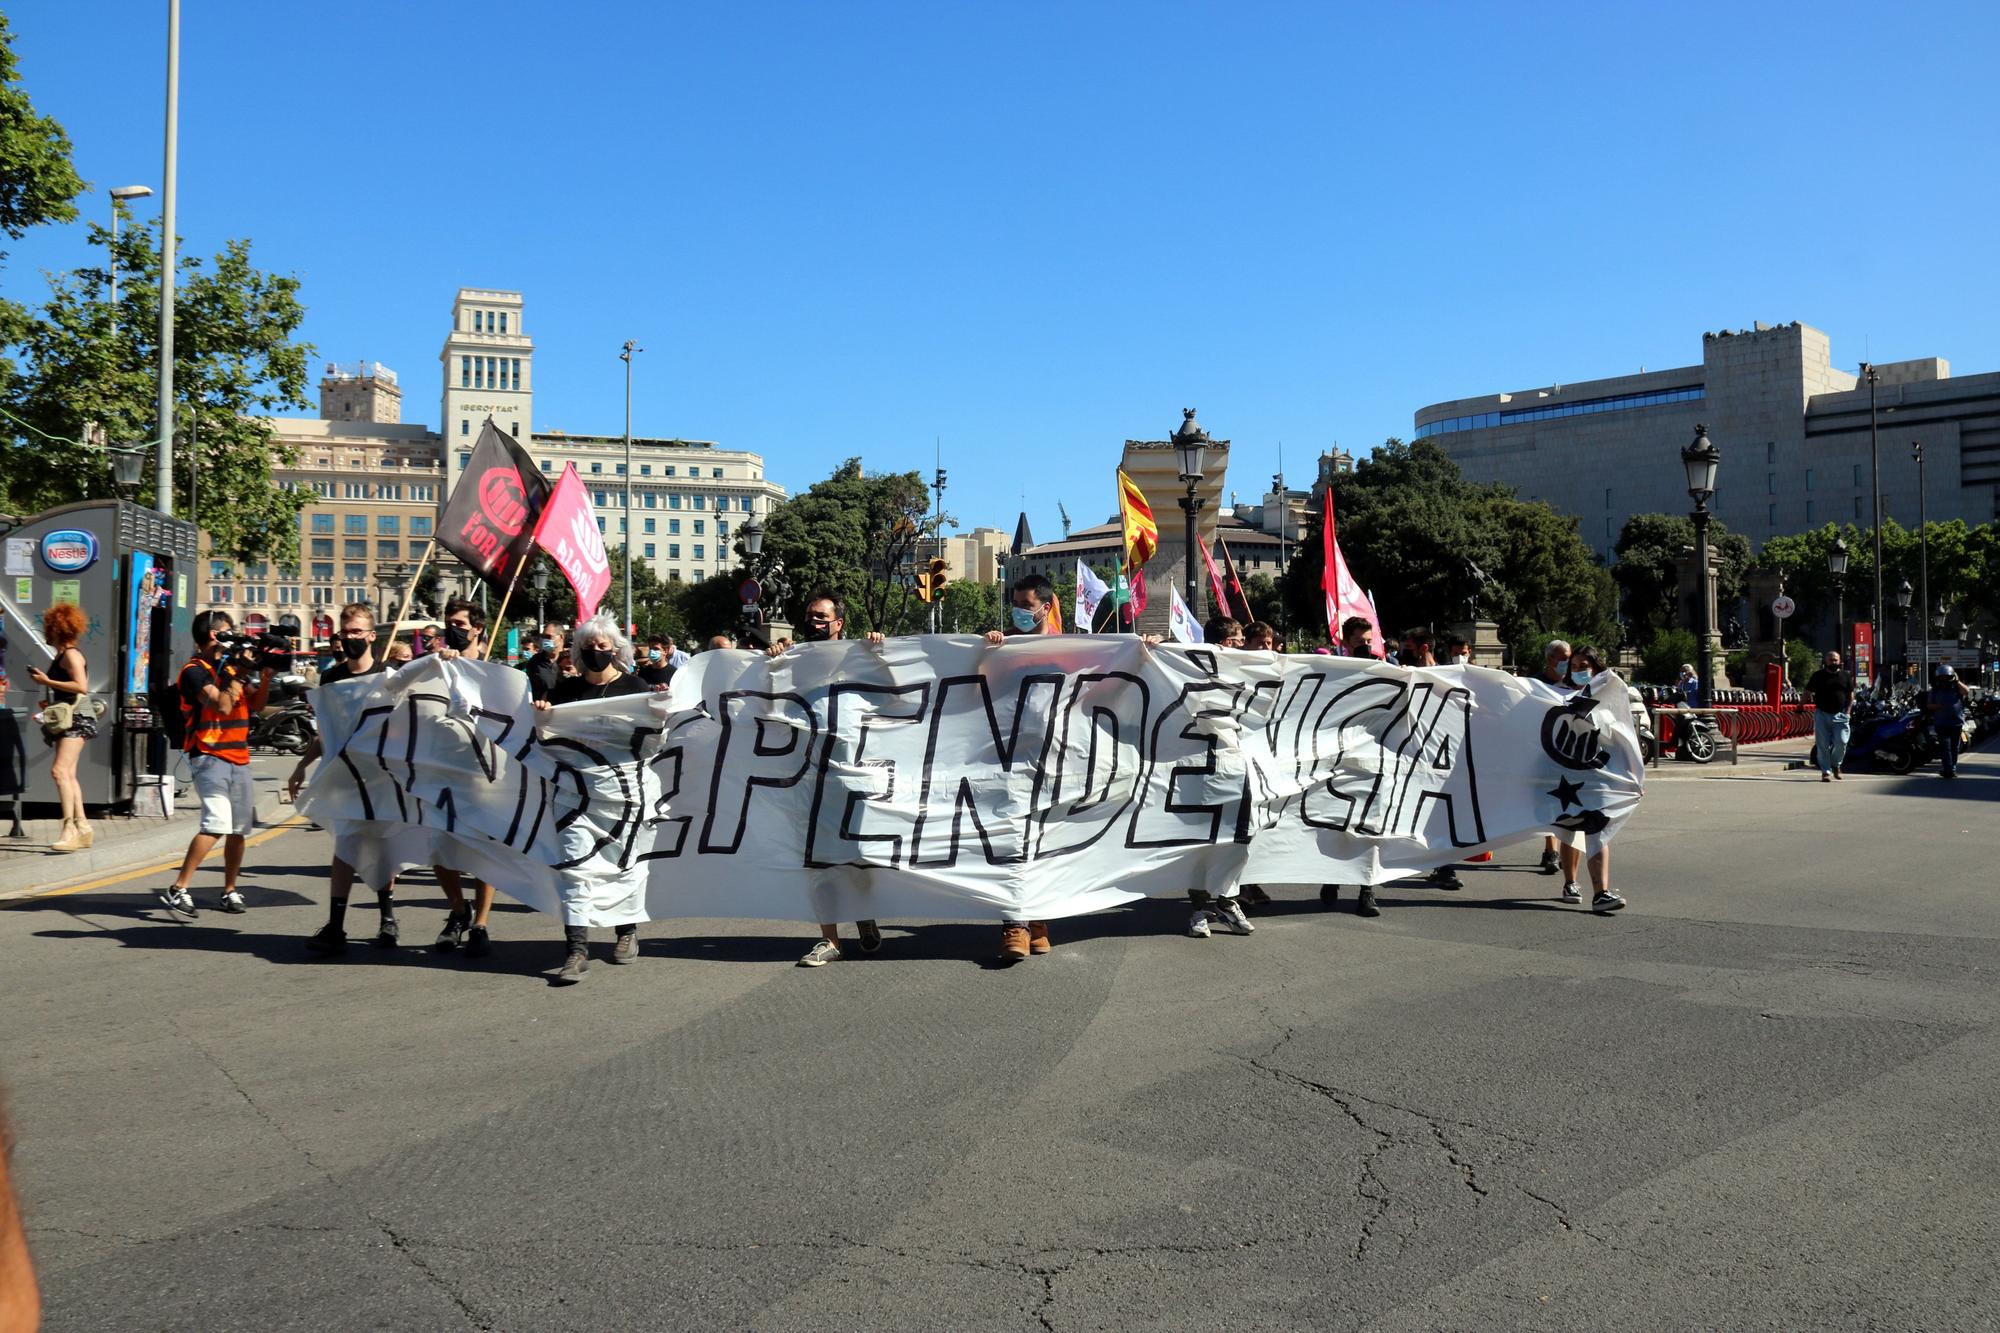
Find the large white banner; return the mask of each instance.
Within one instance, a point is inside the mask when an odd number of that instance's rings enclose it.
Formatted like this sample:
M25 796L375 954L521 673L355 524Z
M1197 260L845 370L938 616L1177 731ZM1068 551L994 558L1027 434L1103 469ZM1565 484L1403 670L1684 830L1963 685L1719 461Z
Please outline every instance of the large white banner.
M668 692L534 711L523 674L498 664L434 659L317 691L325 754L300 806L337 829L340 849L372 885L409 864L453 865L573 924L607 925L685 915L803 919L1064 917L1144 896L1237 883L1383 883L1546 829L1597 842L1611 837L1641 797L1644 770L1622 680L1607 673L1578 696L1482 668L1401 668L1366 660L1146 644L1131 636L1014 637L999 647L960 635L798 646L773 660L750 652L704 652L678 672Z

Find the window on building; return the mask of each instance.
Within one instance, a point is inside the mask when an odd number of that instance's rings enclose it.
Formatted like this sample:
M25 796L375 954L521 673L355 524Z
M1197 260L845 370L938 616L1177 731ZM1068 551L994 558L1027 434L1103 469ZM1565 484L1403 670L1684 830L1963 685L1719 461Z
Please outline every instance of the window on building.
M668 531L670 535L679 535L681 532L681 520L677 518L670 518L668 521Z
M704 535L705 531L705 522L702 520L694 520L692 524L692 530L695 535Z
M268 563L260 562L249 563L244 566L244 578L256 581L264 581L268 576Z
M316 582L330 583L334 577L333 573L334 567L331 563L322 563L316 562L311 565L311 579Z
M682 581L682 576L680 570L671 568L668 572L668 581L673 582L678 582Z
M606 506L607 502L607 492L600 490L593 493L594 505L601 507Z
M322 498L333 498L333 482L319 481L312 484L312 488L315 494Z
M315 586L310 589L310 604L317 606L330 605L333 598L333 589L329 586Z
M343 605L364 602L368 601L368 589L364 586L346 586L342 591L343 595L342 600Z
M325 539L311 539L310 544L310 555L316 557L332 557L334 544L331 538Z
M287 581L297 581L300 575L300 569L297 565L280 566L279 579Z
M643 546L643 553L645 558L649 560L655 558L656 546L654 543L645 543Z
M470 455L470 451L461 451L458 455L458 465L461 470L469 466Z
M692 497L692 507L696 510L701 510L705 509L707 496L698 494Z
M1777 505L1775 503L1767 505L1767 522L1770 527L1775 528L1777 523Z
M467 356L461 356L461 388L471 388L471 358Z
M1778 492L1778 483L1776 473L1767 473L1767 494L1775 496Z
M376 493L378 499L399 501L403 499L403 488L401 484L393 483L378 484Z
M354 482L349 482L343 484L343 497L349 499L368 499L368 488L366 483Z
M673 559L680 559L680 545L677 543L669 543L667 548L668 550L668 558Z
M747 513L753 511L753 502L752 498L747 496L740 499L740 508Z
M352 559L365 559L368 552L368 542L364 539L343 539L343 558Z
M516 390L519 390L521 386L520 380L521 376L521 361L517 358L512 360L512 383L511 387Z
M725 538L729 535L729 523L725 520L718 520L716 524L716 534L718 537Z
M476 310L472 312L474 333L483 332L484 312Z
M651 464L640 464L640 476L650 476L652 472L652 468Z
M591 474L598 475L602 474L603 466L601 462L591 462L590 469Z
M279 605L298 605L301 600L301 590L295 586L280 586L277 599Z
M469 435L469 419L462 418L460 423L461 427L461 436ZM461 467L468 460L469 456L462 454L460 458Z
M498 316L499 320L499 333L505 335L508 331L508 316L506 312L500 312Z
M643 520L643 531L646 535L655 533L656 527L656 520L650 517Z
M606 532L606 519L600 516L595 520L600 533Z
M679 494L669 494L667 497L667 508L676 510L681 507L681 498Z
M1608 509L1612 508L1613 502L1613 492L1611 488L1606 488L1604 494L1604 507Z
M229 604L232 600L232 588L228 585L217 585L210 588L210 602L217 604Z
M1809 499L1805 501L1805 518L1808 525L1812 524L1814 520L1814 501Z
M1852 485L1858 488L1863 484L1862 471L1862 466L1859 464L1854 464L1852 468Z
M657 507L657 497L655 493L647 492L642 495L643 503L643 507L648 508L653 508Z
M345 514L343 518L343 530L349 534L367 534L367 514Z
M702 544L694 544L692 548L692 558L697 561L705 558L704 547Z
M1777 461L1776 456L1776 447L1774 442L1767 442L1767 464L1773 464Z
M432 534L434 519L430 516L412 516L410 520L410 535L414 537L420 536L427 537Z
M377 540L375 553L378 560L395 560L400 558L400 542L393 540Z
M510 432L513 438L518 440L520 433L520 422L516 420L510 423Z
M342 578L350 583L367 581L368 575L368 566L364 563L347 563L343 565Z
M330 514L316 514L310 515L310 532L330 534L334 531L334 516Z
M1860 520L1863 515L1863 507L1862 498L1857 495L1853 501L1853 516L1856 520Z
M387 535L400 535L400 516L394 515L378 515L376 519L376 532L378 536Z
M210 580L226 580L232 578L234 574L233 566L229 562L217 561L210 561Z
M714 479L721 479L724 475L724 470L720 467L714 467L711 474Z
M485 388L485 358L474 358L474 388Z
M666 465L663 470L665 477L674 477L676 474L676 468L672 465Z

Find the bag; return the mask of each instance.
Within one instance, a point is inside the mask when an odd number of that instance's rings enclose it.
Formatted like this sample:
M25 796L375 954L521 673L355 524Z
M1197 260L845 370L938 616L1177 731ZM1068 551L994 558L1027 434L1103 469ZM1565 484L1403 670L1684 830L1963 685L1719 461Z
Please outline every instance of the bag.
M69 703L52 703L43 705L39 717L40 725L46 739L52 741L58 739L72 727L73 721L74 705Z

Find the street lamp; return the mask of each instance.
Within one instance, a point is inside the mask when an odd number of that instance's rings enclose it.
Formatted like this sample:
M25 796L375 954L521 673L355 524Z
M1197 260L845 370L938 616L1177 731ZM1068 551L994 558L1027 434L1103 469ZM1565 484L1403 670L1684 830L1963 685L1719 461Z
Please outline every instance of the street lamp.
M1708 503L1715 493L1720 452L1707 436L1705 425L1695 426L1695 438L1681 453L1689 494L1695 506L1692 518L1695 531L1698 571L1700 638L1697 663L1700 686L1700 707L1709 707L1713 689L1714 589L1708 538L1710 515Z
M1871 629L1875 644L1874 651L1879 655L1881 639L1881 609L1883 605L1881 526L1881 492L1876 391L1879 378L1876 366L1864 361L1859 367L1869 387L1870 432L1874 577L1874 597L1871 612Z
M1828 570L1834 582L1836 597L1836 644L1846 653L1844 618L1844 581L1849 565L1849 548L1842 537L1836 536L1836 540L1828 552Z
M537 633L546 623L546 594L549 581L549 571L546 563L538 561L533 576L533 581L537 598Z
M149 186L135 185L113 188L108 192L112 202L110 241L109 286L109 303L111 314L111 330L114 336L117 330L118 310L118 257L117 246L121 209L120 205L126 201L152 196L153 191Z
M1948 623L1948 609L1941 599L1935 607L1932 618L1932 626L1934 637L1942 638L1946 631Z
M1914 590L1906 576L1900 582L1894 594L1894 605L1901 612L1905 634L1905 663L1909 661L1909 647L1911 610ZM1880 645L1876 647L1879 654Z
M754 566L757 558L761 553L764 536L764 528L753 517L739 528L739 535L746 557L746 564L754 572Z
M1919 589L1920 604L1928 605L1930 601L1928 582L1928 545L1924 450L1921 442L1912 442L1912 455L1918 466L1919 481L1920 584ZM1920 679L1928 680L1930 667L1929 650L1929 640L1925 639L1922 651L1922 667Z
M143 450L135 448L109 450L114 485L123 501L131 502L142 479L144 463Z
M623 539L625 567L624 620L627 634L635 632L632 602L633 577L632 558L632 501L634 481L633 446L631 423L631 383L633 355L644 350L638 347L635 340L625 340L619 359L625 363L625 429L624 434L625 456Z
M1200 621L1199 585L1196 574L1195 554L1199 539L1198 513L1206 501L1196 493L1204 475L1205 451L1211 440L1195 419L1195 408L1184 409L1184 420L1171 439L1179 461L1179 478L1186 486L1186 492L1179 502L1185 513L1186 543L1185 595L1189 614Z

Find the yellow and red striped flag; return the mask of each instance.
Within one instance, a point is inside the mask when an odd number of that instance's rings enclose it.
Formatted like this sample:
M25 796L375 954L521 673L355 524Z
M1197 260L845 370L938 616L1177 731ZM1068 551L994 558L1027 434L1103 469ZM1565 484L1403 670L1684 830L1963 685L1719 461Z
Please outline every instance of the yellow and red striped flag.
M1121 468L1117 472L1127 569L1135 570L1146 562L1157 549L1159 534L1153 513L1142 492Z

